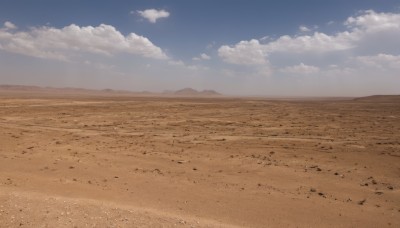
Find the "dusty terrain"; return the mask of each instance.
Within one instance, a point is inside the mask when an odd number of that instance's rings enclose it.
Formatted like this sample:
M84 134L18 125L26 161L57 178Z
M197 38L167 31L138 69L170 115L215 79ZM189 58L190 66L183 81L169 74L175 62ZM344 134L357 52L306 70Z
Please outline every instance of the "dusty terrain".
M356 100L281 100L210 98L175 98L99 96L56 96L24 93L19 95L7 92L0 95L0 227L400 227L400 102L395 96L382 99L369 98Z

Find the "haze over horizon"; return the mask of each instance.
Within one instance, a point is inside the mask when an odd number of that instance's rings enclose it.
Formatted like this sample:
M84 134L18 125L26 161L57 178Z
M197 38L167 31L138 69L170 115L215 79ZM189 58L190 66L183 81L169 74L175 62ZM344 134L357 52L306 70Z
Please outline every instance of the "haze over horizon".
M0 84L10 84L101 89L160 92L164 90L177 90L189 87L197 90L212 89L227 95L299 96L364 96L378 94L400 94L400 2L394 0L318 1L314 0L298 1L230 1L226 0L216 1L157 1L153 0L131 1L58 1L42 0L38 1L4 0L0 2Z

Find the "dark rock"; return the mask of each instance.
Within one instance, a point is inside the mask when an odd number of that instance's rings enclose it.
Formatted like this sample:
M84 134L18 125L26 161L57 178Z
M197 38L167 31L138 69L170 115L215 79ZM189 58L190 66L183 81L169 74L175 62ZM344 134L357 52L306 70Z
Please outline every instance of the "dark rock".
M364 204L366 201L366 199L362 199L364 200L358 201L358 205L364 205Z

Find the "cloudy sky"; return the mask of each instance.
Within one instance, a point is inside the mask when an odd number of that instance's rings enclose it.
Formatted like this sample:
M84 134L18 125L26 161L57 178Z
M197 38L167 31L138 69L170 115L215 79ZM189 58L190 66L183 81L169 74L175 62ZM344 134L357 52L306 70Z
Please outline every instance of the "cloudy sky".
M0 84L15 84L62 87L103 88L157 92L191 87L199 90L214 89L222 93L232 95L297 96L359 96L377 94L400 94L400 0L292 0L271 1L267 0L146 0L126 1L38 0L34 1L18 0L0 0Z

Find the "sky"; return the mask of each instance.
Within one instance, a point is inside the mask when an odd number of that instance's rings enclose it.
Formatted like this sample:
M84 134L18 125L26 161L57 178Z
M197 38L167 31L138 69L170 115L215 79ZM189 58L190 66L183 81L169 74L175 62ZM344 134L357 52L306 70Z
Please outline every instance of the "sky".
M0 0L0 84L9 84L100 89L161 92L165 90L176 90L189 87L199 90L212 89L227 95L254 96L364 96L378 94L400 94L400 0L282 0L278 1L262 0L123 0L108 1L82 0Z

